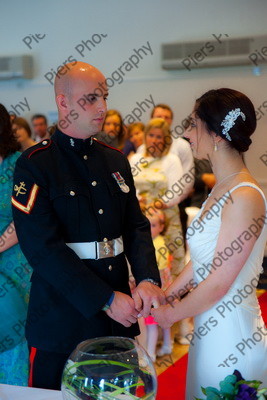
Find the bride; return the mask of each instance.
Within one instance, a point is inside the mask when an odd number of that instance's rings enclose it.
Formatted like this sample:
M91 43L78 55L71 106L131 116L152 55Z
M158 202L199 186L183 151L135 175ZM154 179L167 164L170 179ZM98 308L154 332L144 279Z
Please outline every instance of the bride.
M244 164L242 153L246 151L251 143L250 137L256 128L256 117L253 105L245 95L235 90L225 88L209 91L196 100L195 106L190 118L190 125L184 135L190 142L194 156L199 159L209 159L217 182L187 231L187 238L190 249L191 259L180 275L166 291L167 304L152 310L151 314L163 328L169 328L174 322L193 316L195 321L194 333L187 335L190 343L186 396L187 400L203 397L201 387L213 386L219 388L219 382L237 368L246 380L259 379L267 386L267 333L256 296L256 287L262 268L262 261L267 235L267 205L265 197L258 184ZM185 292L189 292L187 296L180 298Z

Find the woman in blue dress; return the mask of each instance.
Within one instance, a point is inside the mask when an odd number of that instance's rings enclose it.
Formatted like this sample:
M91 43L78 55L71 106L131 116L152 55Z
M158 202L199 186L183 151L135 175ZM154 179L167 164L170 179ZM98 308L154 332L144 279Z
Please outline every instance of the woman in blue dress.
M20 154L17 150L19 146L14 136L11 128L10 117L4 106L0 104L0 383L26 386L28 385L29 363L29 359L28 348L24 332L24 325L26 317L30 285L31 269L24 256L19 246L13 222L11 204L11 197L13 186L13 175L16 162Z

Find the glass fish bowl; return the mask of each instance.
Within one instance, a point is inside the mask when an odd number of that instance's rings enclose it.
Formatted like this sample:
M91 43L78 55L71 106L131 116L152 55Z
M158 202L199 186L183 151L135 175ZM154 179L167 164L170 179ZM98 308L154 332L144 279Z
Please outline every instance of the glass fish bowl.
M62 382L61 389L64 400L135 400L139 399L152 400L156 399L157 384L156 372L152 361L144 349L133 339L122 337L100 337L81 342L71 354L65 365L62 377Z

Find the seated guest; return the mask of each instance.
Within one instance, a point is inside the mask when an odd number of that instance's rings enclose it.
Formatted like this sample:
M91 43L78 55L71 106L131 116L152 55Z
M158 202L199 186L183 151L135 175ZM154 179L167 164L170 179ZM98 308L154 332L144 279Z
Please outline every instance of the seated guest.
M127 130L127 134L128 138L125 143L124 150L123 148L123 153L128 156L129 159L138 149L143 143L144 141L144 133L145 125L141 122L136 122L129 125Z
M124 146L126 129L123 124L122 115L116 110L109 110L106 115L103 125L102 132L99 132L95 137L99 140L103 142L112 147L122 150Z
M33 128L34 136L35 141L38 142L42 140L47 139L50 137L49 133L47 129L48 128L47 119L44 114L36 114L32 116L31 120Z
M31 137L31 131L30 127L28 123L24 118L19 117L14 119L12 125L12 129L14 133L14 135L20 146L20 151L24 151L30 147L36 144L36 143Z

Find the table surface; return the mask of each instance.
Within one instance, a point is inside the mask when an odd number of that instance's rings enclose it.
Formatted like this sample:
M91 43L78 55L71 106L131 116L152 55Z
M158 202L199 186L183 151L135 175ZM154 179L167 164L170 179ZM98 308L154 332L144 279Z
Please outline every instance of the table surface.
M0 384L0 400L63 400L62 396L61 391L48 390L17 386L10 385Z

